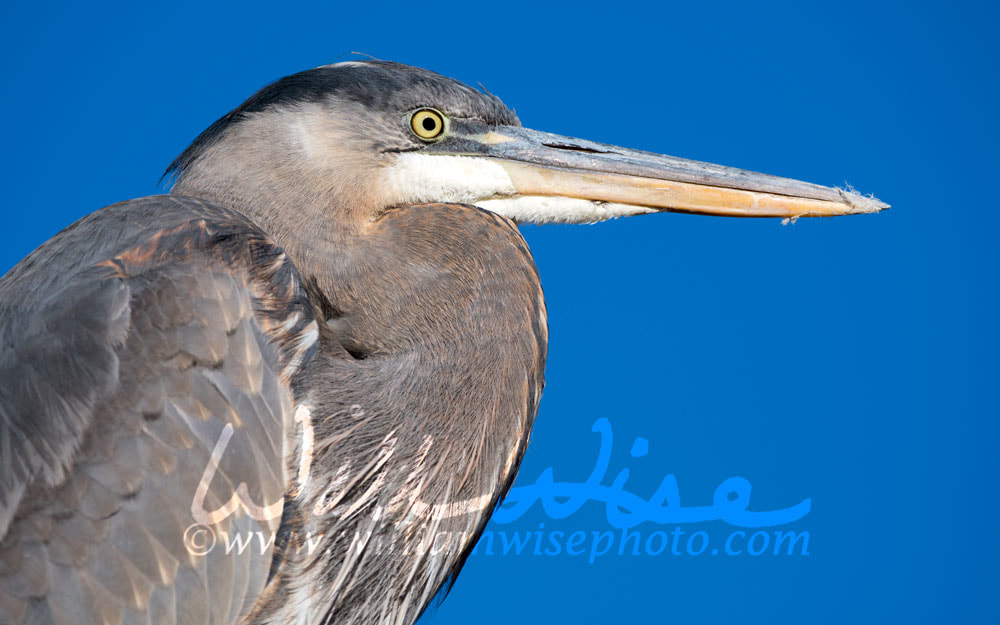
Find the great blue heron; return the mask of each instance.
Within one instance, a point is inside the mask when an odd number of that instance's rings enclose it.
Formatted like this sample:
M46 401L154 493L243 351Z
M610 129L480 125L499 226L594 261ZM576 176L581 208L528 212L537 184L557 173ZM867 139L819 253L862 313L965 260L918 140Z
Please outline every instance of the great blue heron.
M547 337L545 306L537 271L516 223L587 222L660 211L788 218L874 212L887 205L848 191L529 130L499 99L428 71L386 61L338 63L294 74L265 87L203 132L172 164L173 193L114 204L81 219L31 253L0 280L0 538L0 623L411 623L458 572L495 506L510 486L525 450L542 389Z

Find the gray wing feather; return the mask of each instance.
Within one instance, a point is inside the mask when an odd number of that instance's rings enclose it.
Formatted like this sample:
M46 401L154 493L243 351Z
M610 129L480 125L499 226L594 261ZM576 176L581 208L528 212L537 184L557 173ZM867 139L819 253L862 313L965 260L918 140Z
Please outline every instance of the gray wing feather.
M75 224L35 252L0 280L0 613L0 623L234 623L251 608L267 582L278 518L255 518L241 509L210 526L220 544L204 555L185 544L185 531L195 523L191 506L214 449L227 426L233 433L204 496L204 509L214 511L230 501L242 483L251 503L265 506L282 500L289 482L293 400L289 379L310 355L315 328L310 305L293 266L273 243L241 215L197 200L162 196L111 206ZM260 531L265 543L226 554L224 537Z

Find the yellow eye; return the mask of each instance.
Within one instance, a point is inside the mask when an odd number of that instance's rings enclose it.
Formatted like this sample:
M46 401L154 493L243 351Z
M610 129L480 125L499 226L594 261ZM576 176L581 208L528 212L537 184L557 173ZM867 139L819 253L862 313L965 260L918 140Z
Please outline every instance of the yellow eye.
M445 129L445 124L443 116L438 112L432 109L418 109L412 114L410 122L412 131L421 139L427 141L433 140L441 136Z

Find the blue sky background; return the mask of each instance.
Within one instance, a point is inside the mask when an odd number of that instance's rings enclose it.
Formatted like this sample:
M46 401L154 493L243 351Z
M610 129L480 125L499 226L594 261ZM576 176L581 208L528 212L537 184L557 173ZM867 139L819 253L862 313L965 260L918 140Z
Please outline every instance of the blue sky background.
M263 84L291 72L341 59L351 50L427 67L473 84L479 81L504 99L530 127L834 185L849 183L894 205L886 214L795 223L663 215L589 226L525 227L546 291L551 329L547 383L539 420L517 484L529 484L548 466L561 481L585 479L598 453L593 421L608 417L617 438L609 475L630 466L629 490L648 497L666 474L675 474L685 505L709 505L716 485L735 474L753 483L751 510L772 510L812 497L812 512L786 529L811 532L808 557L606 556L591 564L577 556L473 556L450 596L426 623L590 622L751 623L998 622L997 439L998 157L997 9L989 3L794 2L753 6L749 3L420 3L406 3L70 4L7 2L0 9L3 139L0 266L5 270L60 228L108 203L157 192L160 173L197 133ZM536 509L496 531L610 530L600 505L589 504L568 519L552 521ZM723 537L731 530L717 521L684 528ZM647 438L649 455L630 458L631 440Z

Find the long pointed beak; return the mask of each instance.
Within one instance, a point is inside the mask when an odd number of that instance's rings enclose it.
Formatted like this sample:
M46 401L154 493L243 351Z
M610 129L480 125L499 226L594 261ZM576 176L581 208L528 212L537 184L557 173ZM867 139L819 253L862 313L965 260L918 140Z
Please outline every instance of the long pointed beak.
M890 205L856 192L722 166L630 149L511 126L491 127L469 120L454 120L449 139L431 147L431 152L487 157L502 166L511 181L516 194L496 201L511 202L531 198L544 202L544 198L566 198L613 206L607 216L669 211L726 216L795 218L809 216L832 216L879 212ZM573 219L548 218L544 221L577 221Z

